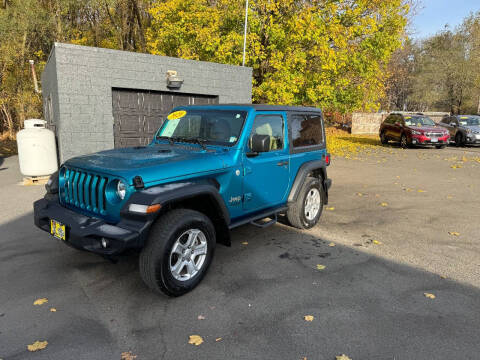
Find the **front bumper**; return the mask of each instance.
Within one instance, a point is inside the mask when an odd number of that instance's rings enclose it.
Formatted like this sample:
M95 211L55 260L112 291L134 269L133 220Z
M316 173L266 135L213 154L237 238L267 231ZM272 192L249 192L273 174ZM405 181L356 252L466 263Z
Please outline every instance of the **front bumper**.
M138 248L142 246L148 233L152 220L150 219L123 219L115 225L109 224L100 219L83 215L63 207L58 201L58 196L51 199L42 199L34 202L34 221L36 226L45 231L50 233L50 219L55 220L65 225L66 229L66 244L75 248L107 256L118 254L130 248ZM105 247L102 246L102 239L106 240L108 245Z
M449 136L440 137L435 140L432 141L432 138L422 135L412 135L411 138L411 143L414 145L444 145L448 144L448 142Z
M474 145L475 144L480 144L480 134L467 134L465 143L468 144Z

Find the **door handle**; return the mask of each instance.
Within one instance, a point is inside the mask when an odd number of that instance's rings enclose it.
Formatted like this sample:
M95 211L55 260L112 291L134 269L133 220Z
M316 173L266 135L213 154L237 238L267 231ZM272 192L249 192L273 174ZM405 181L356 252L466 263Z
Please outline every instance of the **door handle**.
M283 162L279 162L278 161L277 166L282 166L287 165L290 163L287 161L281 161Z

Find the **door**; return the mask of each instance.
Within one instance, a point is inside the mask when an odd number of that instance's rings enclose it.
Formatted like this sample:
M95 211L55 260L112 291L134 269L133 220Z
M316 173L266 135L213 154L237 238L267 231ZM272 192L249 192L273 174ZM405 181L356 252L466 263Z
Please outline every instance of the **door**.
M399 141L400 141L401 136L404 124L403 119L401 115L395 115L394 120L394 122L392 126L392 134L391 136L394 140Z
M285 202L287 189L289 182L289 169L290 165L288 148L287 143L287 132L285 115L281 113L268 112L256 115L250 134L250 138L253 134L266 135L270 136L270 151L261 153L256 156L246 156L250 150L250 141L247 143L244 156L244 181L243 185L244 197L243 207L247 212L256 211L280 205Z
M184 105L218 104L218 96L185 94L168 92L162 92L122 89L112 89L114 128L114 142L115 148L146 145L150 143L155 133L162 124L166 117L174 107Z

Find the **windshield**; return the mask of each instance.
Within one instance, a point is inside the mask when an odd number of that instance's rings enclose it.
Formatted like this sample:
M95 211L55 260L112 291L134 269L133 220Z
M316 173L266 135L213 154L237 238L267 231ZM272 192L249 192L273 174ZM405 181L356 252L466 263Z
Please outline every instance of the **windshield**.
M175 141L182 141L197 140L203 143L229 146L233 146L237 142L247 115L247 111L227 110L214 110L186 109L173 112L168 115L164 123L157 133L156 139L162 138Z
M406 116L405 119L405 124L408 126L417 126L421 127L422 126L435 126L435 124L432 119L428 117L418 116Z
M459 121L460 125L465 126L480 126L480 117L476 116L461 116L459 119Z

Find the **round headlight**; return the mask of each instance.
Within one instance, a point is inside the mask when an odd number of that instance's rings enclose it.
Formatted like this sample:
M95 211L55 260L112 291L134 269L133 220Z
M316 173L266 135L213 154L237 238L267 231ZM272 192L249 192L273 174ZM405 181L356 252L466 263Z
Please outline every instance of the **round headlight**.
M117 183L117 190L116 192L118 197L122 200L124 199L126 194L126 190L127 186L126 185L123 181L119 180Z

